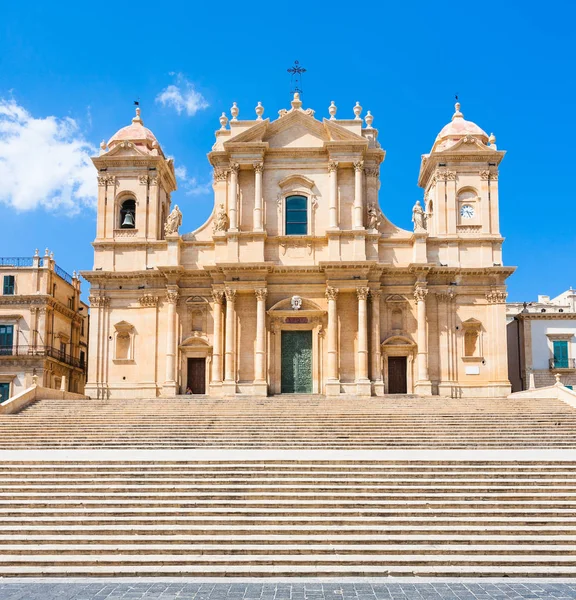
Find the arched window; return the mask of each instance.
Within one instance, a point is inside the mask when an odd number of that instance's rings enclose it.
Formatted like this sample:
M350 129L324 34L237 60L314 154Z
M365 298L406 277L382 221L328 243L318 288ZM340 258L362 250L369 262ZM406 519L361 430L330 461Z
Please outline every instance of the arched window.
M120 215L120 229L131 229L135 228L135 223L136 203L134 199L127 199L121 204Z
M299 195L295 195L287 197L285 203L286 207L285 211L286 215L285 224L285 231L286 235L306 235L308 232L308 202L307 197Z

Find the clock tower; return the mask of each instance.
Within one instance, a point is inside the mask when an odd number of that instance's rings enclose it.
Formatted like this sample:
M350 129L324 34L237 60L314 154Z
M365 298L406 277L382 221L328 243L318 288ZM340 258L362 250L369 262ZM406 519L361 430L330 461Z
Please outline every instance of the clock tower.
M430 238L437 238L446 241L452 239L456 245L449 244L438 248L440 262L449 266L489 266L502 264L501 251L501 239L499 226L498 167L505 153L497 149L494 134L489 136L475 123L465 120L460 108L460 103L456 103L452 120L439 133L429 154L423 155L418 183L425 191L425 203ZM483 264L463 264L465 254L472 240L483 244L485 251L474 254Z

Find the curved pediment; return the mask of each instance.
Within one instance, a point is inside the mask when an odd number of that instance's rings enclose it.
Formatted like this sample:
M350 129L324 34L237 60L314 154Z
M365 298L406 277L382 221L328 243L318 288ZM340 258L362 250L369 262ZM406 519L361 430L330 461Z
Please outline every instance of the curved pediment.
M293 174L288 176L281 180L278 184L280 188L284 188L297 186L301 186L305 188L312 189L315 185L314 181L303 175L299 174Z
M391 336L382 342L381 346L403 346L416 347L416 343L409 338L404 336L397 335L395 336Z
M268 313L277 312L287 312L293 313L296 315L301 312L306 311L324 312L324 310L311 300L297 296L293 296L282 300L277 303L269 309ZM293 298L300 298L302 307L297 310L293 309Z
M192 347L196 346L202 348L211 347L209 343L205 338L198 336L191 336L186 338L182 341L181 346Z

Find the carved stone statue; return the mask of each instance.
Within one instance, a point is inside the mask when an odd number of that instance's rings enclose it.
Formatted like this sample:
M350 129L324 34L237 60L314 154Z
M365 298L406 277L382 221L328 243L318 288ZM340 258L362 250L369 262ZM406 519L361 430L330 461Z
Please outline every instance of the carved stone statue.
M177 234L178 230L182 223L182 214L177 204L174 208L168 217L164 227L164 231L166 235Z
M368 230L377 230L380 224L380 220L378 211L375 205L371 204L368 208Z
M225 210L224 204L220 204L219 209L214 222L213 227L213 233L220 232L224 232L228 230L229 224L229 218Z
M412 216L412 220L414 224L414 233L423 233L427 231L426 215L418 200L417 200L413 208Z

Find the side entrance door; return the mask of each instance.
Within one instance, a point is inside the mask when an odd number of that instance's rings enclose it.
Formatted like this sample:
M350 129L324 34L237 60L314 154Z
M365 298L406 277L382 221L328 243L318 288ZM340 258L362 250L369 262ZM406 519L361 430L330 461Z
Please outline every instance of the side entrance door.
M193 394L206 394L206 358L188 358L188 363L187 386Z
M312 331L282 331L281 342L281 393L312 393Z
M388 357L388 393L393 394L407 394L407 357Z

